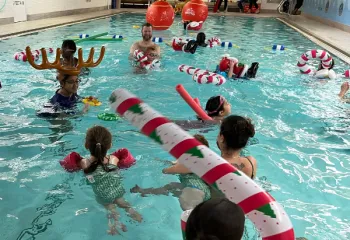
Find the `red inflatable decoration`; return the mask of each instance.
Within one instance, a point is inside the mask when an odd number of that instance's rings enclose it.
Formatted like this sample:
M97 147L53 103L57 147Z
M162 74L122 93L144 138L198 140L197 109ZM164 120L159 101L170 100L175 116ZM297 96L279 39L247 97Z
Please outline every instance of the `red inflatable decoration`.
M208 15L208 6L201 0L191 0L190 2L186 3L182 10L182 20L185 21L197 21L195 22L205 21Z
M147 10L146 17L146 21L152 25L154 30L165 30L169 28L173 23L175 15L175 13L173 7L167 2L163 0L158 0L160 1L155 2L152 4L150 6Z

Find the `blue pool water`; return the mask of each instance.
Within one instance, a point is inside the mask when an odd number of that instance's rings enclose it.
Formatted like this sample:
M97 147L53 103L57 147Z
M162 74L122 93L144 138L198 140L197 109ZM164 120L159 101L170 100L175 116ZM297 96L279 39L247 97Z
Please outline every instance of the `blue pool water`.
M97 119L97 114L108 110L108 97L115 88L127 88L170 119L194 119L194 114L175 91L175 85L181 83L195 97L199 97L203 105L212 95L223 94L232 105L232 113L252 117L256 127L255 141L246 150L258 160L258 181L285 207L293 223L297 236L304 236L310 239L349 239L350 162L348 156L350 113L346 105L339 102L337 95L342 79L326 83L321 83L299 74L296 65L299 56L307 50L319 47L277 20L230 17L208 17L204 30L208 37L217 36L224 40L229 40L241 47L225 51L221 48L211 49L200 49L193 55L176 52L162 43L163 70L147 74L134 74L126 57L132 42L140 38L140 31L131 27L143 23L145 15L121 14L113 17L49 30L33 34L0 41L0 74L3 87L0 91L0 197L1 239L75 239L163 239L176 240L181 239L179 224L180 208L176 198L163 196L142 198L138 195L130 194L128 190L136 184L142 187L157 187L176 180L176 176L167 176L160 172L167 164L156 159L174 160L165 152L125 121L105 122ZM93 70L89 78L83 80L79 92L82 96L94 95L103 102L102 106L91 108L86 116L60 120L47 120L36 117L35 113L54 93L58 86L54 71L37 71L26 64L12 61L13 54L29 45L34 49L45 47L60 47L63 38L81 33L100 33L106 31L128 37L122 42L106 43L106 55L101 65ZM86 129L95 124L101 124L111 129L114 138L113 148L127 147L138 160L137 165L123 172L126 198L144 217L145 221L140 224L130 222L123 212L122 217L130 230L119 237L107 236L106 212L95 200L91 188L86 185L82 173L68 174L60 168L58 161L73 150L88 155L83 146ZM186 64L203 68L214 69L220 55L228 53L249 64L254 61L261 62L257 78L252 81L228 81L224 86L198 85L192 81L190 76L177 71L178 64ZM175 24L168 31L154 32L154 36L168 37L184 35L183 30ZM215 143L217 128L205 134L214 150L218 152ZM289 49L284 52L274 52L264 49L274 44L283 44ZM258 239L257 234L250 223L244 239ZM348 67L336 57L336 72L341 73ZM78 43L85 51L92 47L99 47L98 43Z

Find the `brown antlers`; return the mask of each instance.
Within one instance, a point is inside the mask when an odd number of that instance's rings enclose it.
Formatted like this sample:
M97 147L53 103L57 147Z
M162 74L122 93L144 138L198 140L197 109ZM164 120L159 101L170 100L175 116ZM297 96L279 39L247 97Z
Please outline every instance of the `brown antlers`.
M101 48L100 56L96 62L93 62L94 52L94 48L91 48L89 56L87 61L85 62L84 63L83 57L83 53L81 47L78 51L78 63L76 67L72 67L62 66L61 63L60 58L61 54L61 50L59 47L56 51L56 58L54 62L52 63L48 61L46 50L43 48L41 49L42 55L42 62L41 64L37 64L34 62L34 58L31 51L30 46L26 47L26 53L28 61L32 67L39 70L50 69L56 69L66 74L71 75L79 75L82 68L84 67L88 68L90 67L94 67L98 66L101 62L104 56L105 51L105 47L103 45Z

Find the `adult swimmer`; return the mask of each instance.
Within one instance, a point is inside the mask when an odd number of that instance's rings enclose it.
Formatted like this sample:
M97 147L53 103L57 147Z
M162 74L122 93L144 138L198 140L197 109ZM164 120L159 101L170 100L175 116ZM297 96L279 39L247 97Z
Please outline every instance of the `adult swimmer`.
M130 50L130 58L133 58L133 53L134 55L135 50L140 50L144 52L147 52L148 48L152 47L155 48L155 53L159 59L161 53L159 45L156 44L152 42L152 32L153 28L151 24L147 23L145 23L144 25L143 23L141 30L142 36L142 40L140 41L135 42L131 47Z

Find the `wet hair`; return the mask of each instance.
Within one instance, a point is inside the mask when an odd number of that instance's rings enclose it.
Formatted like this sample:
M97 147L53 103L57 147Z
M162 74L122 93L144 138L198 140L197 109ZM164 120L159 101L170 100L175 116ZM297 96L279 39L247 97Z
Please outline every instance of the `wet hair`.
M205 44L206 37L205 33L201 32L197 34L196 40L199 45Z
M225 198L214 198L197 205L191 213L187 221L185 234L187 240L241 240L243 235L244 231L245 218L243 210L236 204L232 202Z
M335 62L333 58L332 61L329 68L328 67L329 70L333 69L334 65L335 65ZM321 60L318 67L318 71L324 69L322 65L322 61Z
M209 117L213 117L218 116L220 111L223 111L224 107L224 104L220 105L221 96L216 96L212 97L207 101L205 109L206 110Z
M254 136L255 135L255 131L254 126L249 118L245 118L240 116L232 115L227 117L222 121L222 123L220 127L220 135L223 135L226 147L229 149L235 150L243 148L247 145L249 138Z
M209 144L205 137L203 135L199 134L196 134L192 136L201 143L209 148Z
M108 149L110 148L112 141L112 136L108 129L104 127L100 126L95 126L89 129L88 130L86 136L85 145L90 152L91 156L95 157L97 161L93 161L90 166L86 169L84 171L86 174L94 172L98 166L99 165L101 165L106 172L108 172L116 169L109 169L103 162L105 157L106 157Z
M64 40L62 44L62 49L64 48L68 48L74 51L72 52L75 53L77 48L75 42L72 40Z
M147 22L143 24L141 30L142 31L144 27L152 27L153 28L152 24L151 24Z

